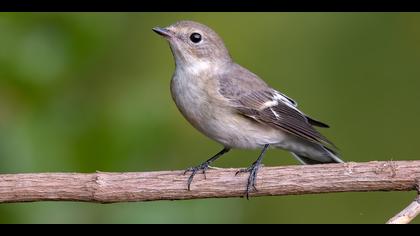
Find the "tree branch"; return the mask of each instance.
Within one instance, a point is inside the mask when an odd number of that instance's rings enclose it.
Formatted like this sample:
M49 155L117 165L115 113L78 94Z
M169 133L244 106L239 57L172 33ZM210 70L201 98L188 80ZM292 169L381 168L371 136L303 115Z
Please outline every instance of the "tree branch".
M387 224L407 224L411 222L416 216L420 214L420 179L419 179L416 185L417 191L417 196L411 204L402 211L388 221Z
M172 171L129 173L110 173L100 172L88 174L73 173L6 174L0 176L0 203L15 202L54 201L76 201L105 203L139 201L170 200L208 198L240 197L244 195L248 174L242 174L235 176L237 169L210 169L206 174L207 180L200 174L196 175L191 187L191 191L187 190L187 181L188 175L183 175L183 171ZM258 192L251 193L250 196L294 195L301 194L365 191L408 191L416 189L416 180L420 178L420 161L399 161L395 162L381 162L330 164L305 166L262 167L257 177L257 186Z

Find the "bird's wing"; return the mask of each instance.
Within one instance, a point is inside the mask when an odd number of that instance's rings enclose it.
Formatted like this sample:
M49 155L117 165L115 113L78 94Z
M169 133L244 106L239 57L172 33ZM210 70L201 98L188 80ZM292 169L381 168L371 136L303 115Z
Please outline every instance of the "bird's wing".
M283 94L257 81L262 81L251 72L246 79L237 77L237 73L230 73L223 76L219 80L219 93L231 102L232 107L238 112L245 116L253 119L258 122L272 127L277 128L297 136L306 140L336 149L333 143L332 143L315 129L311 124L323 127L328 127L327 125L308 117L297 109L297 103ZM256 86L252 86L254 83Z

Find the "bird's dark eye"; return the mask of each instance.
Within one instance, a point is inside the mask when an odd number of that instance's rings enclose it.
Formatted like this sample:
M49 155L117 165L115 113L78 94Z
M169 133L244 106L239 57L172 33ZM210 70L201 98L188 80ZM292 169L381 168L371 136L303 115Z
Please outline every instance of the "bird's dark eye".
M190 36L190 40L194 43L198 43L202 40L202 36L198 33L192 33Z

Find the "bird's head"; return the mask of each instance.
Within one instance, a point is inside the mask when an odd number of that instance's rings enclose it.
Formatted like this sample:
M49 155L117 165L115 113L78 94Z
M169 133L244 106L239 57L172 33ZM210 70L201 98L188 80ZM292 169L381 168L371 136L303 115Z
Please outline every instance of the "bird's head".
M212 64L225 63L230 62L231 58L228 51L225 46L223 40L218 35L218 34L208 27L199 23L191 21L181 21L164 28L156 27L152 29L154 31L168 40L177 66L193 66L198 63Z

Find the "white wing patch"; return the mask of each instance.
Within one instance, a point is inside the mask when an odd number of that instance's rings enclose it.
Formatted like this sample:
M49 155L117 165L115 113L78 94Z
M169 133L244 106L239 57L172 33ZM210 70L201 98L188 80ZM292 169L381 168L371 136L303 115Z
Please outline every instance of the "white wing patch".
M277 91L274 91L274 94L272 98L273 100L268 101L262 104L261 108L260 106L260 110L262 110L271 107L276 106L281 102L295 109L296 111L297 104L295 101L281 93Z
M274 92L274 97L272 97L276 100L277 100L281 101L290 106L294 108L297 107L297 103L292 99L281 93L277 91Z
M266 108L271 107L278 105L278 101L276 99L274 100L268 101L263 104L260 108L260 110L262 110Z
M278 112L275 112L270 106L270 111L274 114L277 119L280 119L280 116L276 113Z
M280 119L281 118L279 114L272 108L280 104L281 103L286 105L291 108L299 112L300 114L300 111L296 109L297 104L295 101L289 98L281 93L277 91L274 91L272 98L272 100L267 101L262 104L259 109L259 110L263 110L267 108L269 108L276 118L276 119Z
M279 102L283 103L296 110L297 104L295 101L290 98L279 92L274 90L272 100L265 102L260 108L261 110L267 108L271 107L276 106L280 103Z

